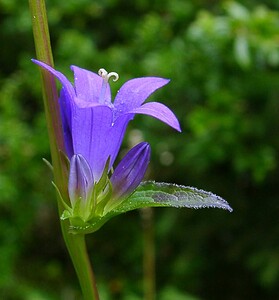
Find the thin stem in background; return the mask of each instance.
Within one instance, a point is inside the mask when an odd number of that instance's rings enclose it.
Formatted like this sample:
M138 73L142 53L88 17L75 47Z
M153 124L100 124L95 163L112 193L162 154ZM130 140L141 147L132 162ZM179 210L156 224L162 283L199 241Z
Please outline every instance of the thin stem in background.
M68 180L66 167L63 159L61 159L60 151L65 152L62 127L58 102L58 96L54 77L47 71L41 69L43 95L47 126L49 138L55 184L59 189L64 200L68 200L67 184ZM85 241L84 235L74 235L69 233L69 221L60 221L63 235L65 242L74 266L81 286L84 300L99 300L99 297L94 276L88 256ZM44 0L28 0L32 18L33 31L37 58L53 67L53 59L50 40L47 17L45 4ZM59 216L62 216L63 208L59 200L58 202Z
M141 210L142 215L143 239L143 280L144 296L144 300L155 300L156 296L156 285L155 256L155 247L154 236L153 213L153 208L148 207Z

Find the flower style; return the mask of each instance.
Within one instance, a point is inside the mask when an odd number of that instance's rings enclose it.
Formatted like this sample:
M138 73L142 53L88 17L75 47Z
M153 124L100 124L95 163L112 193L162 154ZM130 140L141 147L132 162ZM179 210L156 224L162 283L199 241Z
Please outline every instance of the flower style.
M114 102L111 101L111 93L108 81L113 76L115 81L119 78L116 72L108 73L103 69L99 70L99 75L76 66L71 67L74 73L74 85L61 73L44 63L33 59L33 62L50 72L61 82L62 88L59 101L63 126L65 146L69 160L75 154L81 154L86 160L91 168L95 182L98 181L102 175L108 158L110 158L109 170L113 164L119 151L128 122L133 119L135 114L144 114L149 115L162 121L177 130L181 132L178 120L169 108L160 103L156 102L143 103L153 92L167 84L170 80L157 77L148 77L136 78L128 81L121 87L116 96Z

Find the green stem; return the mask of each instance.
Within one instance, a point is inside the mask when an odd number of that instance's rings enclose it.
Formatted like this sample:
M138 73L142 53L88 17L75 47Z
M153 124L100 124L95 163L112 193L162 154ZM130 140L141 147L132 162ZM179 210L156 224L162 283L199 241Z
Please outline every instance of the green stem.
M72 257L74 257L75 264L75 268L78 276L83 294L85 300L99 300L99 297L95 279L88 256L85 241L85 236L80 234L76 235L72 235L75 247L73 247L74 253L72 253Z
M94 275L88 255L85 240L85 235L79 234L72 234L68 233L69 224L65 225L64 221L61 221L62 230L64 238L66 244L72 260L75 269L78 277L82 292L84 300L99 300L99 296L96 284L95 276ZM64 209L59 201L59 215L61 215Z
M99 296L96 284L96 281L87 252L85 240L85 236L81 234L73 234L69 233L69 222L66 220L60 221L63 235L66 245L74 266L81 288L84 300L99 300ZM60 201L58 201L59 215L60 216L64 209Z
M65 152L62 127L59 108L57 91L54 77L47 71L41 69L43 92L44 106L48 131L55 184L59 189L64 199L68 199L67 186L68 177L67 172L67 168L65 160L61 159L60 151ZM95 279L87 253L84 235L74 235L69 233L69 222L60 220L64 240L76 271L81 287L84 300L99 300ZM29 4L32 18L33 30L37 59L53 66L53 60L50 41L46 10L45 4L44 0L29 0ZM59 216L63 213L63 207L58 199Z

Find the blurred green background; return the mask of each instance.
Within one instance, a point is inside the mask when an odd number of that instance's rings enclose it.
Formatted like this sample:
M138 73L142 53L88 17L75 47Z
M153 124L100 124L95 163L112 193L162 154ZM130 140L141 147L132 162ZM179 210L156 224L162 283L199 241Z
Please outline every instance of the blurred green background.
M197 210L155 209L154 214L158 300L201 299L210 300L279 299L279 201L278 196L279 174L278 160L279 144L279 2L275 0L260 1L256 0L235 1L181 0L70 0L66 1L48 0L47 5L53 50L56 67L72 78L69 66L73 64L95 71L102 67L120 73L120 80L112 85L114 94L126 80L135 77L154 75L171 79L171 83L151 97L164 103L174 111L180 120L183 132L179 134L165 125L149 117L139 116L130 124L123 146L123 151L138 139L144 139L152 145L152 158L148 178L162 181L194 186L211 191L225 198L234 209L233 213L211 209ZM50 172L42 161L42 157L50 159L38 68L29 61L35 55L28 1L0 0L0 248L0 299L38 300L51 299L81 299L78 283L61 236ZM132 300L142 299L142 259L143 247L142 218L140 212L136 211L114 218L94 235L88 236L88 244L102 298Z

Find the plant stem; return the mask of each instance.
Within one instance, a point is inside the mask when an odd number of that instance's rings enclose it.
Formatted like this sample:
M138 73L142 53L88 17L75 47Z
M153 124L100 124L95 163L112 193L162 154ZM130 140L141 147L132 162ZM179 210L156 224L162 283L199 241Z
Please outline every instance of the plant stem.
M73 241L76 246L72 249L76 252L71 254L73 258L73 256L77 259L73 260L76 262L75 268L80 282L81 288L84 296L84 300L99 300L99 296L94 275L89 259L87 252L85 240L85 236L80 234L76 235L73 235Z
M54 177L54 181L60 192L64 200L68 200L67 184L68 180L67 169L65 162L61 157L60 151L65 152L62 125L60 115L57 91L54 77L47 71L41 69L44 106L49 138ZM87 253L84 235L74 235L69 232L69 220L60 221L64 240L71 258L79 280L83 295L84 300L99 300L98 292L96 286L95 279ZM28 0L32 18L33 30L36 52L38 60L42 61L53 67L53 60L50 41L46 9L44 0ZM59 217L63 213L63 208L59 200L58 203Z
M155 252L154 237L153 214L153 209L150 207L142 209L143 239L143 274L144 300L155 300L156 295L155 278Z
M64 232L66 227L62 225L62 229L64 238L69 252L74 266L78 277L82 292L84 300L99 300L99 296L96 284L95 276L94 275L88 255L85 240L85 235L79 234L72 234L68 233L68 226L66 232ZM59 201L59 210L61 215L63 208Z

